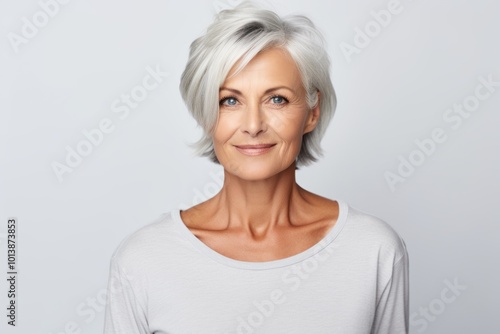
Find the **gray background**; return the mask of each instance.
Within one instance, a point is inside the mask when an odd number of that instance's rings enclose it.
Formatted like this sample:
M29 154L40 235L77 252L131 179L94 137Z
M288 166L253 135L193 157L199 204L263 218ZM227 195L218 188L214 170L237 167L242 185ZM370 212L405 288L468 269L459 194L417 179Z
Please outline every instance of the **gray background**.
M177 86L186 61L190 42L201 34L220 8L233 6L240 1L71 1L52 8L52 16L40 14L42 1L1 1L0 6L0 109L1 184L0 266L6 274L6 225L8 216L18 217L18 327L6 326L5 306L2 310L1 333L98 333L102 331L109 260L114 249L123 238L172 208L188 207L215 194L220 185L221 167L194 155L185 143L196 141L201 132L184 107ZM457 104L478 102L473 97L482 77L500 81L500 49L498 42L500 3L496 1L400 0L400 13L392 14L390 23L372 35L370 43L348 58L340 46L354 43L356 29L376 28L371 10L377 12L390 6L391 1L272 1L268 3L280 14L307 14L324 33L332 60L332 78L338 97L338 109L322 143L326 156L317 163L296 172L299 185L325 197L345 199L350 205L386 220L404 237L410 254L412 333L499 333L499 287L497 283L500 248L498 241L499 157L500 86L482 100L469 117L446 121L447 110ZM81 163L59 180L51 164L65 162L68 146L73 149L86 138L81 131L96 128L103 119L109 119L114 127ZM127 116L113 111L112 104L141 85L148 67L170 73ZM385 174L398 172L399 160L412 158L419 165L391 188ZM445 138L428 156L418 152L417 140L427 141L437 127ZM10 40L15 35L22 37L23 17L32 22L38 18L39 30L16 47ZM1 305L6 305L7 281L0 279ZM448 284L459 284L459 289L449 290Z

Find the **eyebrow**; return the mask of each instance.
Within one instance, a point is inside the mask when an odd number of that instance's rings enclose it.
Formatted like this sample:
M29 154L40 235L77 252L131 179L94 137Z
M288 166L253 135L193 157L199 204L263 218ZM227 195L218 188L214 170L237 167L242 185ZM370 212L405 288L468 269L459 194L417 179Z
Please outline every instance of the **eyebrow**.
M295 94L297 93L291 88L286 86L278 86L276 87L270 88L265 91L264 94L267 94L274 91L281 89L286 89L290 91ZM238 95L242 95L241 91L235 89L222 86L223 87L220 87L219 91L224 90L226 90Z

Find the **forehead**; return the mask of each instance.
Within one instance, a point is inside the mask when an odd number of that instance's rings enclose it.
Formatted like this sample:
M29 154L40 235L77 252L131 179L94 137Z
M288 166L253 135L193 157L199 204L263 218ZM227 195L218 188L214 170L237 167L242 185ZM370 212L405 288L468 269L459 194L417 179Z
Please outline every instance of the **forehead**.
M237 62L230 71L224 83L224 86L232 84L241 84L251 80L255 81L257 79L263 82L268 82L269 84L280 83L286 83L293 86L302 85L300 73L296 63L286 50L279 48L270 48L260 52L242 69L239 72L235 73L241 62Z

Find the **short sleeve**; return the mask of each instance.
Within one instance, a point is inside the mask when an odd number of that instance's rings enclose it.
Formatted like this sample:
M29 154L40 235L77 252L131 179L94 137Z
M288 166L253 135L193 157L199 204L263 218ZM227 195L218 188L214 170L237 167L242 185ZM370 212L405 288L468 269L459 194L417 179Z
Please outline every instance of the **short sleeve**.
M147 316L144 305L144 301L140 298L133 284L135 280L132 276L128 275L122 270L114 257L110 261L110 267L107 291L107 298L104 325L104 334L149 334Z
M409 333L409 264L407 251L403 241L404 255L394 263L391 276L382 293L377 305L374 322L372 329L371 334L405 334Z

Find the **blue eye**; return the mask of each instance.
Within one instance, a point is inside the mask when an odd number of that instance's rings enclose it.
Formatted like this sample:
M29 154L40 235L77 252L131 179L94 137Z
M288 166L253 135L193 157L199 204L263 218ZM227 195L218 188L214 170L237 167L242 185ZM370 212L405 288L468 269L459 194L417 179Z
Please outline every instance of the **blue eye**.
M287 102L288 102L287 99L281 96L273 96L272 98L271 96L271 101L275 104L283 104Z
M220 100L220 105L222 105L235 106L237 103L238 102L236 98L232 97L226 97Z

